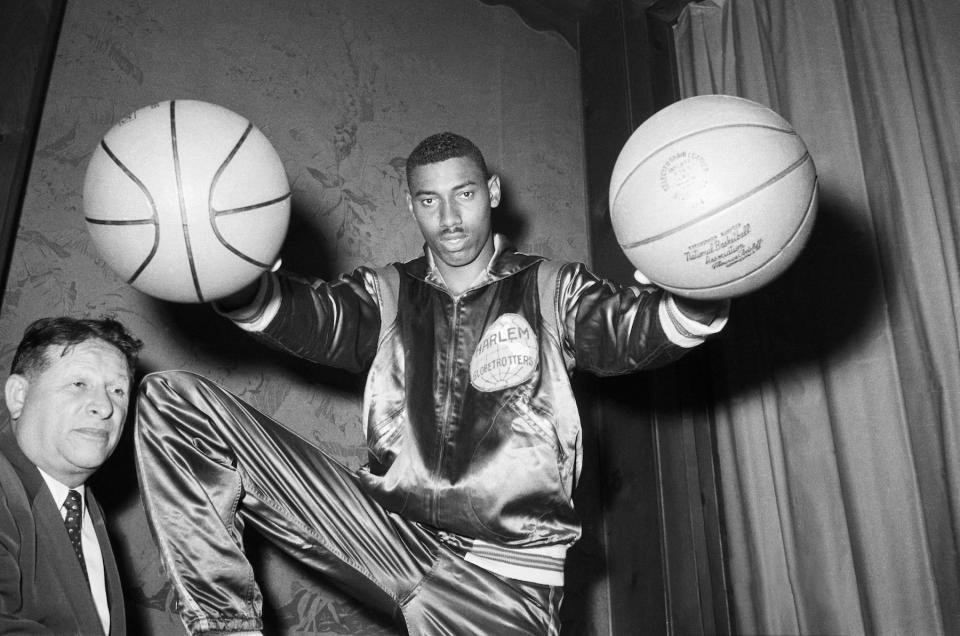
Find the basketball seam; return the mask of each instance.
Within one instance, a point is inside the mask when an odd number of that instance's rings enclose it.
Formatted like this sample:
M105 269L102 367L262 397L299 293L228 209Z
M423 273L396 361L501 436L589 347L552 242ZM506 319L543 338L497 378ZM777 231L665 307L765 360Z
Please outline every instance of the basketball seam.
M211 228L219 242L232 253L244 260L258 267L265 268L269 267L270 263L263 263L242 252L229 243L221 233L217 225L216 220L219 216L239 213L267 206L284 200L290 197L290 192L272 200L246 206L224 210L217 210L213 205L213 194L219 180L226 168L244 143L253 129L253 125L248 121L248 125L236 143L218 168L212 180L208 195L208 211Z
M818 178L814 177L814 186L810 192L810 196L807 201L806 211L803 217L797 225L795 231L790 235L789 239L785 241L780 249L754 268L751 273L759 270L774 260L783 253L783 249L791 243L804 228L807 220L813 209L813 199L817 196L818 188ZM702 287L689 287L673 285L669 286L674 290L695 291L710 289L721 289L726 286L740 281L743 277L717 285Z
M175 100L171 100L169 116L172 148L182 228L189 266L195 290L199 301L205 302L199 282L191 244L183 186L176 128L176 117Z
M154 240L150 251L143 261L125 283L131 284L135 281L154 257L158 249L160 228L156 204L148 188L111 150L104 139L100 145L107 155L134 184L138 186L147 199L151 210L151 219L117 221L85 217L87 222L102 225L130 225L151 223L154 227Z
M625 175L620 184L615 195L611 199L611 206L615 204L624 186L637 171L649 160L658 153L667 148L695 136L726 128L758 128L771 130L793 136L797 136L796 130L786 129L770 125L757 124L751 123L741 123L733 124L727 123L708 127L694 131L673 139L652 150L642 159Z
M288 193L270 200L255 204L234 208L219 210L211 206L210 209L214 217L220 218L219 217L253 210L269 206L281 202L286 199L290 198L291 194L289 191ZM216 183L216 177L213 182Z
M100 225L116 226L131 225L136 225L155 224L151 219L127 220L116 220L100 219L88 217L84 219L89 223Z
M698 216L661 233L633 242L621 244L621 249L630 249L663 239L724 211L784 178L805 164L810 157L809 153L805 152L801 157L788 166L784 170L740 195L726 202L720 206L709 210Z

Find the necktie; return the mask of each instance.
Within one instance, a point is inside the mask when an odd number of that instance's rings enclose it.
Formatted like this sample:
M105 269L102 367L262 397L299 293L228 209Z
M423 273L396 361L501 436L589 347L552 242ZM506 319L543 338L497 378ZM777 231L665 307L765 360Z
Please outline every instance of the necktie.
M83 512L81 505L82 501L81 496L76 490L70 490L63 505L66 511L66 515L64 521L71 543L78 558L85 577L87 576L85 561L83 555L81 539L81 528Z

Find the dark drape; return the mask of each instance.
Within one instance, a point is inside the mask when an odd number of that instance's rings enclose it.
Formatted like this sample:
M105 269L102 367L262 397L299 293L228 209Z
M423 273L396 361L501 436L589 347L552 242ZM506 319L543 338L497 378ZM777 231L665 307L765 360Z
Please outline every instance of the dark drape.
M958 266L960 199L960 3L955 0L803 0L714 0L689 4L675 28L682 96L724 92L767 104L792 122L811 150L820 177L820 216L808 249L785 275L767 288L734 303L730 329L716 348L715 422L736 631L745 634L960 634L960 336L960 270Z

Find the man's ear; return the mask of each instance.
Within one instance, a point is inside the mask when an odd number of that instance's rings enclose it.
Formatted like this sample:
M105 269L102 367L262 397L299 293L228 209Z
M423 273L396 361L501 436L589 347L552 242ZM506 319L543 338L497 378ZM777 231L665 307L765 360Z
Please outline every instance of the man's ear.
M490 176L487 182L488 191L489 193L490 207L494 208L499 205L501 197L501 193L500 180L498 175L495 174Z
M411 194L408 192L406 192L405 195L408 211L415 217L413 210L413 200Z
M18 374L11 374L6 381L5 386L5 400L11 419L15 420L19 418L22 412L29 386L29 382L25 376Z

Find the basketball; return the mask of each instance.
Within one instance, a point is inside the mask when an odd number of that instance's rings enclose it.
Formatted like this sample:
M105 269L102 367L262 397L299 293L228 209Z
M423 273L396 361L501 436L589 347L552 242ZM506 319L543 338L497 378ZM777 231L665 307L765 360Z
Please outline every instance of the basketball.
M205 302L219 299L249 284L274 263L287 231L290 213L290 188L282 162L265 135L244 117L218 105L193 100L177 100L158 103L133 112L108 131L94 151L87 167L83 188L83 210L89 235L106 264L129 284L151 296L177 302Z
M652 282L680 296L698 299L722 299L743 295L762 287L782 273L798 256L811 234L817 207L817 177L814 163L802 139L785 119L771 109L750 100L724 95L705 95L684 99L658 111L633 132L620 152L612 173L609 194L611 221L618 243L631 263Z

